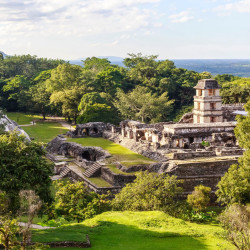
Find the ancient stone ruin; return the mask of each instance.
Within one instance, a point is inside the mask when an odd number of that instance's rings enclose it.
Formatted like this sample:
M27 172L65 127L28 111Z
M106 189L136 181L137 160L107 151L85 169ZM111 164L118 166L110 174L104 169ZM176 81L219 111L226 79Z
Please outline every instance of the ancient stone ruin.
M66 133L71 137L84 137L88 136L103 137L120 144L136 152L156 161L157 163L150 166L131 166L129 169L118 163L116 165L124 174L116 174L106 167L102 160L109 155L98 147L82 147L77 144L64 141L60 138L55 139L49 144L48 149L50 152L72 157L76 159L78 163L82 161L98 161L99 167L96 167L96 163L92 165L92 171L85 166L87 175L90 172L105 179L114 188L116 192L127 183L133 181L134 177L133 172L140 170L148 170L160 173L165 173L171 175L177 175L178 178L184 180L183 186L186 194L192 192L195 186L201 184L209 186L215 191L217 183L231 165L237 163L238 157L242 155L244 150L239 147L234 134L234 129L236 125L235 116L235 111L242 110L243 105L222 105L219 93L220 87L216 80L207 79L199 81L195 87L196 91L194 98L194 107L193 112L185 115L178 123L168 122L164 122L153 124L146 124L136 121L127 120L121 122L119 126L97 122L77 125L75 131ZM92 187L92 190L99 192L97 189ZM75 179L79 180L79 178L75 176ZM125 174L132 173L129 176Z

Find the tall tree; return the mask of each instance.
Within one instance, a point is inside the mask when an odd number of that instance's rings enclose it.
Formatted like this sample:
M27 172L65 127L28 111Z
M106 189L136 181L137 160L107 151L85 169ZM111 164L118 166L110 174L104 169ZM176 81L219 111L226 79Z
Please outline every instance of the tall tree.
M67 64L62 64L64 65L59 65L56 69L52 70L50 79L46 81L47 90L51 93L50 99L51 103L60 107L64 116L69 119L73 118L75 122L77 117L79 113L78 110L78 106L83 95L86 91L86 86L81 82L80 77L82 69L80 66Z
M166 120L172 109L173 100L168 100L167 92L163 93L162 95L158 97L157 94L152 94L148 88L140 86L137 86L134 90L126 94L121 90L117 90L117 99L114 104L118 109L124 118L133 119L139 119L143 122L158 122Z

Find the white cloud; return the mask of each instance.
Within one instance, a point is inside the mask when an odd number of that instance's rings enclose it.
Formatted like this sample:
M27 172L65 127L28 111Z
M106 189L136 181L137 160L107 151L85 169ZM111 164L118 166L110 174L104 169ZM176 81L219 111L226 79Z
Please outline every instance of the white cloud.
M182 23L187 22L195 18L189 13L191 12L187 11L182 11L182 12L175 14L169 16L169 20L170 19L172 23Z
M225 13L231 13L229 12L234 11L242 13L250 13L250 0L242 0L240 1L235 1L230 3L224 4L226 5L221 5L215 8L215 12L216 11L220 14L218 15L223 15Z
M117 0L56 0L0 0L0 37L9 36L30 35L39 34L43 36L55 35L72 36L83 36L101 34L108 34L117 32L136 31L142 29L152 29L160 24L157 18L158 13L155 13L151 5L161 0L125 0L121 1Z

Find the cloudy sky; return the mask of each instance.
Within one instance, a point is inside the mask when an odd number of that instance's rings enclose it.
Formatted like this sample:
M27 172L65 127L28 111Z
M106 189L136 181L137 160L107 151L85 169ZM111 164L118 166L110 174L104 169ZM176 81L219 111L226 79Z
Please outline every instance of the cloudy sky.
M30 54L43 57L69 59L74 59L91 56L117 56L124 57L129 53L136 53L141 52L146 55L157 54L162 59L231 58L241 58L250 59L250 0L124 0L0 0L0 50L10 55Z

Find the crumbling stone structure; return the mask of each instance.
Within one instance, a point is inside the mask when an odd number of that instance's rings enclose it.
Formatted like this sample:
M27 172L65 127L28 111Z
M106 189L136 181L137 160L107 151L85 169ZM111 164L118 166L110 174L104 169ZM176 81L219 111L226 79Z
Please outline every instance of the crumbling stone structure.
M121 122L119 126L97 122L77 125L76 130L67 134L72 137L101 136L120 144L158 162L149 166L132 166L128 168L118 164L117 167L126 175L113 173L111 169L104 166L93 166L92 170L113 186L117 190L135 178L133 172L147 170L159 173L167 173L171 175L177 175L178 178L184 180L183 186L186 193L191 192L196 185L203 184L211 187L214 191L219 180L233 163L237 163L238 157L243 154L244 150L238 147L234 133L234 129L236 125L234 112L238 110L242 110L243 105L222 105L219 93L220 87L216 80L205 79L199 81L195 88L197 93L194 97L194 112L184 115L179 123L167 122L152 124L146 124L136 121L126 120ZM59 142L56 140L47 146L51 152L58 152L61 154L75 157L78 161L85 160L95 161L106 158L107 154L103 152L98 147L86 147L80 149L75 143ZM92 172L87 169L85 175ZM86 151L93 156L87 156Z
M81 137L91 136L92 137L102 137L103 133L103 131L107 129L108 127L108 125L102 122L89 122L91 123L81 124L76 125L76 129L72 132L70 131L66 134L69 136L74 138Z
M99 147L84 147L76 143L71 142L67 142L64 138L57 137L52 140L52 141L48 143L47 150L50 154L51 153L62 155L68 157L72 157L76 158L79 162L84 161L99 161L111 156L108 152Z

